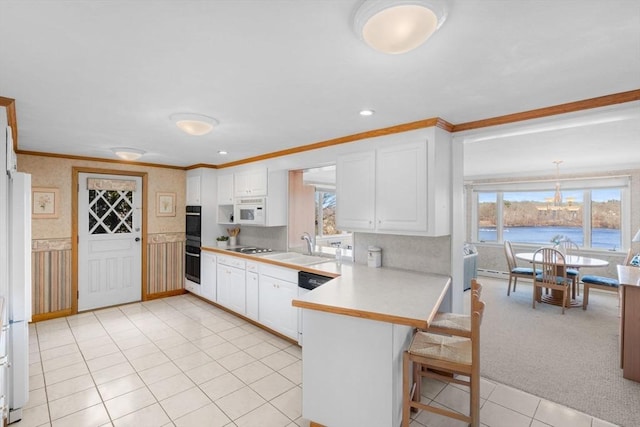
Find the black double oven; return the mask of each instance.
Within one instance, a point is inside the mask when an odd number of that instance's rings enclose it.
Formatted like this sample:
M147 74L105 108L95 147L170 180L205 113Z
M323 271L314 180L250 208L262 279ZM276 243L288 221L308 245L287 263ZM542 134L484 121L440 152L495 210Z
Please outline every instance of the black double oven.
M185 277L192 282L200 284L201 248L201 206L186 206L186 234L185 257Z

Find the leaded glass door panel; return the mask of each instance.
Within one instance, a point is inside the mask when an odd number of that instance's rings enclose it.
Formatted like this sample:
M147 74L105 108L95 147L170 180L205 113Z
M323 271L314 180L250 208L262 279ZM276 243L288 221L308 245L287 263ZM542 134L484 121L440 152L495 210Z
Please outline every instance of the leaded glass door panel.
M141 228L142 178L134 176L105 175L79 173L78 216L78 307L80 311L141 300Z

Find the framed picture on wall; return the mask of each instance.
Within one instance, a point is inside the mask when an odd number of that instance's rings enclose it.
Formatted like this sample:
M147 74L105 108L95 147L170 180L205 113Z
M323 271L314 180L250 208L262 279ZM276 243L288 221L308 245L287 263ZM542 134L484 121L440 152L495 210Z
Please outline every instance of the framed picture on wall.
M32 187L32 218L37 219L50 219L59 217L59 211L58 207L59 201L59 189L55 188Z
M176 193L160 192L156 192L156 216L176 216L176 208L175 203L176 197Z

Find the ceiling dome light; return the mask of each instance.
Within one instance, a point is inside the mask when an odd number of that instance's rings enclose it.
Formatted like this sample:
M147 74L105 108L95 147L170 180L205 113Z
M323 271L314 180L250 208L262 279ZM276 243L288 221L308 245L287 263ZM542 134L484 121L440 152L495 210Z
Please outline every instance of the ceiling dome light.
M362 110L358 113L362 116L372 116L375 112L374 110L368 109L363 109L365 110Z
M145 151L133 148L123 147L118 147L111 149L117 156L124 160L133 161L139 159L145 152Z
M223 155L227 155L228 153L228 152L224 150L220 150L219 149L218 154Z
M444 22L446 18L446 11L442 3L436 0L365 0L357 10L354 16L354 28L357 35L373 48L381 52L391 54L398 54L405 53L416 48L425 42Z
M203 115L190 113L178 113L170 115L170 119L175 122L176 126L189 135L198 136L204 135L212 131L213 127L219 123L217 120L211 117Z

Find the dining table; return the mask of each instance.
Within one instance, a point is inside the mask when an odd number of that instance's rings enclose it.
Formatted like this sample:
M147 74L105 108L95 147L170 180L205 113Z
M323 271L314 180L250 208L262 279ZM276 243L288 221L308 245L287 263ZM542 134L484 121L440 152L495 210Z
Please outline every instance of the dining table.
M603 267L607 266L609 262L600 258L586 257L581 255L565 254L565 268L569 268L578 270L582 268L588 268ZM562 306L562 292L554 290L552 290L550 294L542 295L538 295L536 299L539 302L543 302L555 305ZM530 263L534 263L535 252L515 253L516 258ZM566 307L581 307L582 303L576 297L574 289L567 303ZM535 258L535 263L539 263L543 260L539 253Z

